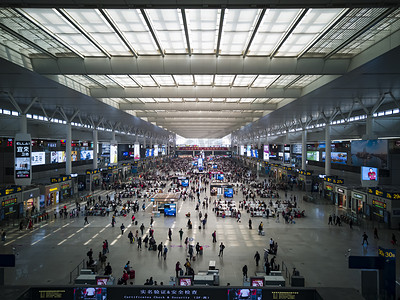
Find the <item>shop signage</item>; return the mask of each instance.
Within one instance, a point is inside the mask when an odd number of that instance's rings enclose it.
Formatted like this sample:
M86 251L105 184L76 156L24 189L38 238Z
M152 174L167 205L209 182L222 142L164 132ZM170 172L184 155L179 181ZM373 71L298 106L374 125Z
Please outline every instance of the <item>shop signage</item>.
M352 193L352 197L358 199L362 200L363 198L364 200L364 195L363 195L356 193Z
M108 170L110 170L117 169L117 165L113 165L115 166L108 166Z
M17 187L5 189L0 190L0 197L12 194L17 193L22 191L22 187L18 186Z
M9 200L2 201L2 207L6 207L11 206L17 203L17 198L13 198L11 199L7 199Z
M65 182L66 181L71 180L71 176L69 175L60 175L61 182Z
M86 170L86 175L88 175L93 174L93 170Z
M214 150L227 151L229 150L228 147L200 147L194 146L192 147L177 147L177 150L193 151L197 150L197 151L201 150L206 151Z
M61 187L61 189L69 189L70 187L70 185L68 184L62 184Z
M370 194L381 197L393 200L400 200L400 193L396 193L388 192L376 189L377 188L368 188L367 192Z
M50 187L49 192L53 192L58 190L58 187L53 187L55 188L51 188Z
M298 172L300 175L311 176L312 176L313 171L299 170Z
M333 190L333 187L330 185L326 185L326 190L331 191Z
M50 180L51 183L57 183L61 182L61 178L59 177L51 177Z
M387 205L386 203L376 200L373 200L372 203L372 205L380 208L386 209Z
M329 182L335 184L344 184L344 180L342 179L338 179L334 177L329 176L325 176L324 179L324 181Z
M378 251L378 255L381 257L383 257L388 260L395 260L396 256L396 249L387 249L379 247Z
M344 189L340 188L337 188L337 192L340 193L344 194L345 193Z

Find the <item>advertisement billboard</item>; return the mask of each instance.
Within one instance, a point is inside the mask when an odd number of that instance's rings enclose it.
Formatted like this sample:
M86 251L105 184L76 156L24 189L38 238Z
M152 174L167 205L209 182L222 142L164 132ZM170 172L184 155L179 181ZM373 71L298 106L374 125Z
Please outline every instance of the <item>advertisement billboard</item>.
M264 145L263 158L264 161L269 161L270 155L269 149L269 145Z
M247 147L246 151L247 157L250 157L251 155L251 145L247 145Z
M240 145L240 155L243 156L244 156L245 150L245 149L244 145Z
M140 145L139 143L135 143L134 146L134 160L140 160Z
M78 161L78 152L76 151L71 151L71 161Z
M21 141L23 140L16 140L15 143L15 178L22 178L29 179L31 176L31 141L29 140Z
M351 159L352 165L357 166L368 166L378 168L388 168L388 140L360 140L358 141L351 141Z
M80 153L80 160L89 160L93 159L93 150L81 150Z
M39 165L44 165L45 163L45 152L32 152L31 160L32 166Z
M154 156L157 157L158 155L159 150L159 146L158 145L154 145Z
M307 160L318 161L319 161L319 151L307 151Z
M113 142L110 146L110 164L115 165L118 163L118 145L114 143Z

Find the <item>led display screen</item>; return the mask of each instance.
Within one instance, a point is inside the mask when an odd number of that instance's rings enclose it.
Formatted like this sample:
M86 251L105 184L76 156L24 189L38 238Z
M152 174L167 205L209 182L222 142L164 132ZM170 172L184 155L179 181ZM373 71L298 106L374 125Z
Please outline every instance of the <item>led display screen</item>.
M44 165L45 163L45 152L32 152L32 155L31 160L32 166L39 165Z

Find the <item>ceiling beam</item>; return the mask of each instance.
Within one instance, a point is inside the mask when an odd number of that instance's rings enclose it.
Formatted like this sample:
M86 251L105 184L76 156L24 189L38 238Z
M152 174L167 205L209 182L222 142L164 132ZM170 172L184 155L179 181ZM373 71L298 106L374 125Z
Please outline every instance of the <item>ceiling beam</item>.
M249 122L253 120L253 118L225 118L221 119L211 118L195 118L191 117L185 118L160 118L154 117L156 118L147 118L149 122L157 122L157 124L168 124L177 123L181 124L185 123L194 124L201 124L209 122L228 123L232 124L240 122Z
M162 110L185 111L221 111L225 110L229 111L234 110L275 110L277 106L276 104L250 104L228 103L220 103L198 102L194 103L190 102L185 102L181 103L157 103L135 104L119 103L119 109L124 110Z
M187 112L183 116L181 112L137 112L136 115L137 117L158 118L156 119L165 118L167 119L172 118L193 118L200 119L198 118L209 119L214 119L216 118L221 119L225 119L240 118L238 119L247 118L255 118L264 116L262 112L237 112L233 111L228 114L225 112L211 111L213 112L207 112L201 111L203 112Z
M90 96L97 98L296 98L301 95L302 89L298 88L290 88L286 89L280 88L268 88L270 89L260 88L234 87L213 87L211 88L207 86L180 86L178 87L165 87L123 88L94 88L90 89ZM217 105L220 103L212 103ZM156 103L161 105L164 103Z
M247 75L342 75L346 73L351 62L351 58L342 58L326 60L322 58L309 58L303 57L298 59L293 57L276 57L272 60L264 57L248 57L244 58L239 56L194 55L168 55L164 56L141 56L137 58L130 56L105 58L107 57L88 57L84 59L73 57L61 57L56 60L45 58L31 58L33 70L38 73L44 75L57 75L61 74L66 75L180 75L185 74L204 75L216 74L225 75L239 74Z
M145 21L150 32L152 36L154 41L156 44L160 54L162 55L160 56L164 56L164 52L159 41L152 25L148 16L147 17L147 13L144 9L140 9L142 16Z
M257 21L256 25L253 31L249 41L244 52L243 53L244 58L248 53L252 42L253 42L255 36L261 23L266 11L266 9L263 9L260 14Z
M331 0L327 1L315 0L305 0L301 1L295 0L266 1L264 0L242 1L212 0L169 1L161 0L153 0L150 2L147 0L124 1L106 0L98 1L88 0L70 1L66 0L62 1L46 0L26 0L22 1L10 0L1 0L0 7L49 8L59 7L66 8L109 8L144 9L148 8L155 9L167 9L186 8L190 9L215 8L244 9L267 8L301 8L305 6L313 8L360 7L391 7L398 6L398 0Z
M225 14L225 8L224 8L220 10L222 11L221 12L219 25L219 29L217 41L216 54L217 58L219 56L220 48L220 46L222 35L223 26Z
M190 42L189 33L187 22L185 9L181 9L182 20L183 22L185 35L187 47L187 50L190 57L192 55L191 50Z

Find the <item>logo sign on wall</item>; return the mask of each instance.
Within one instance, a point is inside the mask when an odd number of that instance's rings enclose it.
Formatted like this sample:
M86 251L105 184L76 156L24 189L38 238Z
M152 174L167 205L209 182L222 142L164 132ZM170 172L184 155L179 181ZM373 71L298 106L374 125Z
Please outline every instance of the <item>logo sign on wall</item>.
M29 134L17 134L15 138L14 155L15 153L14 159L15 165L14 180L16 184L21 185L27 185L31 183L31 138Z
M134 160L139 160L140 158L140 144L136 143L134 145Z

